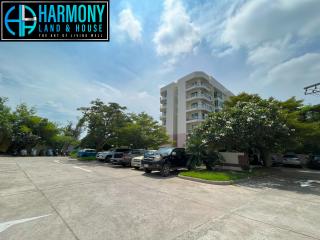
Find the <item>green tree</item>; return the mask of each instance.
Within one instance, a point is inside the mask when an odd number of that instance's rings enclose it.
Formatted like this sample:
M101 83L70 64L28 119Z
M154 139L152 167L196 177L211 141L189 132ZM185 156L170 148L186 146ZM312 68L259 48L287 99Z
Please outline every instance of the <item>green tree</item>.
M126 146L131 146L135 148L154 149L158 149L161 145L169 143L169 138L164 128L156 121L152 117L145 113L141 113L139 114L130 114L130 122L127 123L125 127L119 128L119 144Z
M6 107L7 98L0 97L0 152L6 152L9 147L11 143L12 131L12 117L13 117L10 109L7 105Z
M12 141L11 150L16 151L23 149L31 150L29 149L39 146L50 147L54 147L56 143L55 138L60 132L60 130L56 124L48 120L48 119L37 116L35 108L30 108L25 104L21 104L16 107L15 113L14 111L13 116L13 126Z
M288 126L295 131L287 147L287 150L294 151L302 153L320 153L320 105L303 105L303 100L296 100L295 98L291 98L283 102L279 102L283 112L286 116Z
M261 106L266 106L271 101L278 105L281 113L286 122L286 124L292 131L290 136L285 142L285 151L294 151L304 153L320 152L320 105L304 105L302 100L298 100L294 97L291 98L285 101L279 101L272 98L266 99L262 99L259 95L253 94L242 93L237 96L231 97L225 104L226 109L236 106L237 103L249 102L258 104Z
M266 160L270 152L283 149L288 138L292 134L289 128L286 124L286 120L279 107L277 102L273 100L263 100L260 102L243 102L239 101L233 106L229 106L220 112L210 114L206 120L199 128L203 140L215 148L218 149L234 150L248 153L252 148L259 149Z
M118 134L118 129L125 126L129 122L129 118L125 113L126 107L123 107L116 103L112 103L106 104L97 98L96 100L92 101L89 107L82 107L78 109L83 115L80 121L83 126L87 129L87 133L86 137L82 140L81 145L85 147L94 147L98 151L103 149L105 145L109 145L109 147L113 143L117 144Z

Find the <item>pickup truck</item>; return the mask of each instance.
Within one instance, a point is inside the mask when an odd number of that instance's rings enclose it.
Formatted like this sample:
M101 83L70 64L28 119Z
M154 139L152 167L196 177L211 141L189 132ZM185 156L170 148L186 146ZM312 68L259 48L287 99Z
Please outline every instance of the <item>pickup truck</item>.
M188 161L188 157L184 148L177 148L167 147L165 148L161 148L153 155L146 157L142 161L142 166L144 169L145 173L150 173L155 170L158 170L163 177L165 177L169 176L171 170L176 170L182 168L188 168L189 170Z

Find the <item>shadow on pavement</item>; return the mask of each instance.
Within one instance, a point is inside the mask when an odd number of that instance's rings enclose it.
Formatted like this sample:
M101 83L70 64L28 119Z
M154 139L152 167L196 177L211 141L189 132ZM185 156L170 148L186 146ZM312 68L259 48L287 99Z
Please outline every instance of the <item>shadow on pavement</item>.
M266 176L260 177L256 177L246 182L242 182L237 184L239 186L247 187L255 189L267 189L265 188L287 191L295 192L299 194L311 194L320 196L320 171L313 170L301 168L296 168L278 167L276 168L272 168L268 171Z

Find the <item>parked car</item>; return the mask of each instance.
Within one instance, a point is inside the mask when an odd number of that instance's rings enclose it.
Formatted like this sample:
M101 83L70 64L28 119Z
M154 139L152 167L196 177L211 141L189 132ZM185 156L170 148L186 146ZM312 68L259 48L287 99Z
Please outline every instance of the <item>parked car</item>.
M79 150L77 154L77 156L81 158L82 157L95 157L97 153L96 150L92 149L81 149L83 150Z
M141 162L144 158L152 156L158 151L154 150L146 150L144 154L143 155L132 158L131 162L131 166L138 170L139 169L142 167Z
M272 166L279 166L283 164L283 156L279 155L273 155L271 156L272 160Z
M117 149L114 153L111 159L111 163L117 165L127 166L131 166L131 162L132 158L143 155L145 151L146 150L140 149Z
M320 169L320 154L314 154L316 155L312 155L309 157L308 166L313 169Z
M103 162L110 162L111 157L112 159L113 152L111 151L106 151L102 152L98 152L96 156L96 159Z
M38 152L37 149L33 149L35 148L31 149L31 156L38 156Z
M174 170L182 168L190 168L187 166L188 162L188 157L184 148L177 148L168 147L164 148L160 148L154 155L146 157L142 161L142 165L146 173L150 173L155 170L159 170L162 176L165 177L169 175L171 170Z
M46 154L46 156L54 156L54 151L51 149L47 149Z
M27 156L28 155L28 151L25 149L23 149L20 151L20 155L23 156Z
M301 160L296 154L292 153L288 154L285 154L282 159L282 163L285 165L293 165L302 167L303 164Z

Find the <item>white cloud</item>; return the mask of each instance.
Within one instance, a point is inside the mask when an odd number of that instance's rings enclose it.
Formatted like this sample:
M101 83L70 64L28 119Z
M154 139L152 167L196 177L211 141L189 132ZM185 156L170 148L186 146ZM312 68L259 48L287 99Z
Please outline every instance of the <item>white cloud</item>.
M272 1L266 0L251 0L245 4L230 18L226 22L224 31L222 35L223 42L231 45L232 47L237 48L242 46L250 48L253 48L263 43L275 41L289 37L298 38L313 38L319 36L318 26L320 25L320 16L319 12L320 6L320 1L316 0L301 1L299 0L276 0Z
M288 61L281 64L271 69L268 73L266 78L268 83L274 83L278 81L281 81L289 85L293 84L299 86L310 85L314 83L319 82L320 64L320 53L308 53L298 57L293 58Z
M191 53L195 50L196 46L200 41L200 34L199 29L192 21L181 1L182 0L164 0L164 10L161 18L161 22L159 27L157 31L154 36L153 41L156 46L156 51L158 55L163 56L167 56L173 58L167 63L173 64L177 61L176 58L183 54Z
M280 63L291 58L294 54L295 53L295 49L298 45L297 43L295 44L290 43L290 38L285 38L287 39L266 43L261 45L255 48L249 50L247 63L248 63L255 66L260 65L264 65L268 67L270 67Z
M305 99L309 103L314 103L314 104L319 102L319 97L307 96L309 97L304 96L304 87L319 82L320 62L320 53L307 53L300 56L292 58L289 60L275 66L269 69L264 70L256 73L250 85L250 89L261 94L265 97L275 96L276 97L283 100L287 99L293 96L297 96L297 98L301 99Z
M138 19L133 13L130 7L129 8L123 9L119 14L119 20L117 28L118 26L119 31L128 35L130 39L136 42L138 42L142 40L142 32L143 30L141 22Z

